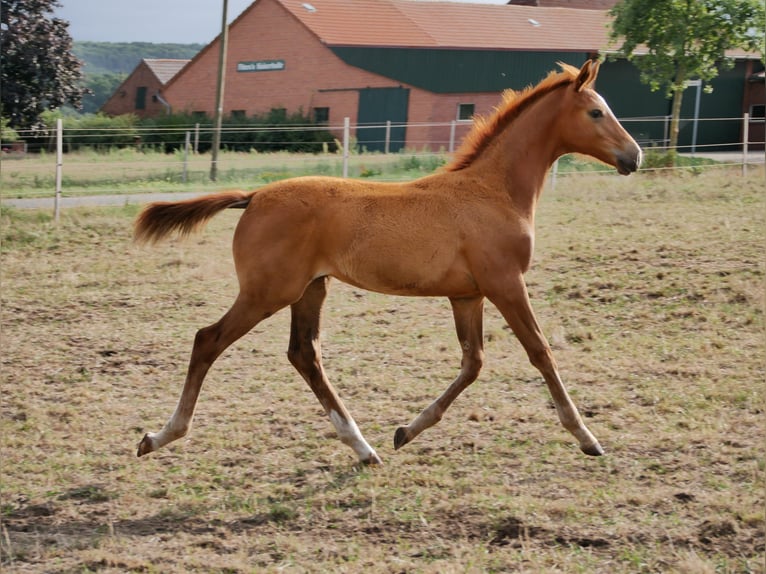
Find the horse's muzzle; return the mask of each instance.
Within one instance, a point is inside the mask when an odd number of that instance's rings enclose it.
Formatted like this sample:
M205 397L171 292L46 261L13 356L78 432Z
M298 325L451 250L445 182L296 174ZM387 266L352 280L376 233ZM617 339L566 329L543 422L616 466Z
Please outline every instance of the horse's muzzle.
M642 156L641 151L639 147L636 152L627 154L618 154L616 166L618 172L622 175L629 175L637 170L641 164Z

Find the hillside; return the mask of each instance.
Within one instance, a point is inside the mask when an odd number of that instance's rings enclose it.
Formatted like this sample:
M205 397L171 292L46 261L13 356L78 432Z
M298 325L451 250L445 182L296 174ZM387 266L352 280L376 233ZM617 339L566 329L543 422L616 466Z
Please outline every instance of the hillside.
M83 70L87 76L95 74L109 73L126 74L130 73L143 58L168 58L189 59L193 57L203 48L205 44L158 44L142 42L122 43L90 42L74 42L73 49L74 54L84 63Z

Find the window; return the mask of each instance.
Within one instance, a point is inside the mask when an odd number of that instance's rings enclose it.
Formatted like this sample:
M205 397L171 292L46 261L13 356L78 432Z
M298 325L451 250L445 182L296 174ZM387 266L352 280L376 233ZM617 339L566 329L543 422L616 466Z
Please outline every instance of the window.
M232 110L231 113L231 118L234 119L245 119L246 115L246 114L245 110Z
M147 87L141 86L136 88L135 110L145 110L146 106Z
M750 119L763 118L766 116L766 105L762 104L754 104L750 106L750 111L749 113Z
M271 108L269 115L269 120L272 122L281 122L286 120L286 108Z
M458 104L457 117L458 121L471 121L474 114L475 106L474 104L460 103L462 104Z
M313 110L313 119L314 123L319 124L327 124L329 121L329 107L314 107Z
M203 121L207 119L207 115L205 111L193 111L192 114L193 119L197 120L198 121Z

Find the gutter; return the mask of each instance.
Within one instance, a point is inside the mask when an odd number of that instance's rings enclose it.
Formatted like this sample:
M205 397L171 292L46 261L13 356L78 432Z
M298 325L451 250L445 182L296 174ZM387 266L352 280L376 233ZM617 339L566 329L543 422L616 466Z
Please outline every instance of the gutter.
M155 95L155 96L160 103L165 107L167 115L171 115L172 111L171 106L162 96L159 90L158 90Z

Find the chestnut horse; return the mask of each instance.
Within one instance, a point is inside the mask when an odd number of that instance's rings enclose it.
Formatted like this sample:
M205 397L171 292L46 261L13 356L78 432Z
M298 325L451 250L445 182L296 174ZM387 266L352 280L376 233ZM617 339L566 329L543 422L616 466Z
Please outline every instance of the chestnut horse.
M138 241L156 241L174 231L186 235L224 208L245 208L233 237L233 254L240 291L230 310L217 322L196 332L184 387L175 411L160 432L146 434L138 446L138 456L145 455L188 433L203 380L217 356L261 321L287 306L292 307L288 358L312 389L333 424L341 441L352 448L362 463L380 463L380 458L364 437L324 373L321 357L320 315L331 277L364 289L392 295L449 297L462 353L461 371L449 387L410 423L395 430L394 448L401 448L439 420L458 395L477 378L483 362L483 309L485 297L498 308L548 385L562 425L575 436L583 453L600 456L602 448L583 422L563 384L549 346L534 316L523 277L530 265L534 242L534 213L549 168L560 155L573 152L589 155L615 167L620 174L628 175L640 166L641 150L592 87L600 66L597 61L588 61L579 69L562 64L562 72L552 73L538 85L520 92L508 91L492 116L478 119L451 163L443 171L406 183L386 183L324 177L302 177L276 182L251 192L233 191L217 193L186 201L154 203L146 207L136 220L135 236Z

